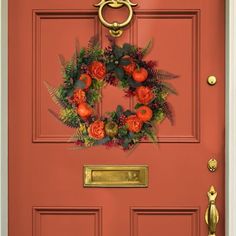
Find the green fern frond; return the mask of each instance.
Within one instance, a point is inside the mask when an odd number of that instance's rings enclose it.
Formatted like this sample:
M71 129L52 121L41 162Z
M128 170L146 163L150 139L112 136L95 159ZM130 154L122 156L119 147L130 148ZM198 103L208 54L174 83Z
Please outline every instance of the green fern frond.
M76 142L77 140L81 140L82 138L81 134L80 133L78 127L75 132L68 140L68 142Z
M146 134L150 140L151 141L154 143L158 142L157 141L157 139L156 135L153 130L146 130Z
M158 70L157 73L158 79L165 80L178 78L179 76L169 72L162 70Z
M168 83L162 82L161 84L164 89L168 92L176 95L178 94L176 90L172 85Z
M91 49L92 49L100 47L99 36L98 35L94 35L96 36L91 37L88 43L88 48Z
M66 64L66 61L63 55L60 54L59 57L60 62L63 67L64 68Z
M71 78L74 72L74 65L73 61L71 61L67 63L65 67L65 72L66 76Z
M162 109L159 109L158 111L154 113L154 119L157 123L158 124L159 124L164 120L166 116Z
M72 128L75 128L79 127L80 122L79 118L77 114L73 108L65 108L60 111L59 118L63 123Z
M65 119L61 117L61 115L50 109L48 109L49 113L52 115L59 121L71 128L77 128L78 126L79 125L75 125L74 122L69 120L70 119Z
M143 56L147 55L151 49L152 47L152 43L153 45L152 40L150 40L147 44L142 50L143 51L141 51Z
M50 109L48 109L49 113L54 116L57 120L61 121L60 116L59 118L59 114L54 111Z
M55 88L50 85L49 84L48 82L44 81L44 85L45 85L48 91L48 92L55 104L59 105L59 106L64 108L65 107L68 105L66 104L65 103L60 97L59 93L59 89Z

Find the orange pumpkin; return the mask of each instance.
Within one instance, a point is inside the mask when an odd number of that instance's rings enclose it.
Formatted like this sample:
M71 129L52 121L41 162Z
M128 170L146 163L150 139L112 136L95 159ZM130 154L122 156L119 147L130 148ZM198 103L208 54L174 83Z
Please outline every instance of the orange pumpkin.
M146 80L148 76L148 73L146 69L144 68L138 68L136 69L135 69L132 75L133 79L137 82L142 82Z
M80 117L85 120L90 116L92 115L92 109L87 103L83 102L84 103L80 103L77 108L77 112Z
M149 121L150 121L153 115L153 111L147 106L142 106L140 107L136 110L136 114L138 118L144 122Z
M80 75L79 80L83 81L85 84L85 88L83 89L87 89L91 86L92 82L92 77L91 79L90 75L83 73L85 74L81 74L81 77Z

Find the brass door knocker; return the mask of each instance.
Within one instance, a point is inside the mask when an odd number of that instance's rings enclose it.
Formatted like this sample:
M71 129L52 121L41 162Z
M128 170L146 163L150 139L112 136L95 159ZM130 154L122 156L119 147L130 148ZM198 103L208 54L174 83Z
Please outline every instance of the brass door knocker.
M128 0L101 0L100 3L96 4L95 7L99 7L98 15L100 20L103 25L109 29L110 34L114 37L119 37L121 36L123 32L122 28L128 26L132 19L133 15L133 11L132 7L137 6L137 4L135 3L133 3ZM105 6L108 6L112 8L117 8L115 9L125 6L127 7L129 11L129 15L127 19L124 22L120 23L115 21L112 23L107 22L104 18L103 15L103 10Z

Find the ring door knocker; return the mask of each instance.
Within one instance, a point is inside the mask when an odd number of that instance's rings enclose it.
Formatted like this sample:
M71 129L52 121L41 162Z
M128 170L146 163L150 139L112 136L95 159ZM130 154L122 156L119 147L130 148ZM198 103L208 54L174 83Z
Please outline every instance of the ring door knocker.
M114 37L119 37L121 36L123 32L122 28L128 26L132 19L133 15L133 11L132 7L137 6L137 3L133 3L128 0L101 0L101 2L95 5L95 7L99 7L98 15L100 20L103 25L109 29L110 34ZM103 15L103 10L105 6L109 6L109 7L117 9L122 7L125 6L127 7L129 11L129 15L127 19L124 22L120 23L115 21L112 23L107 22L104 18Z

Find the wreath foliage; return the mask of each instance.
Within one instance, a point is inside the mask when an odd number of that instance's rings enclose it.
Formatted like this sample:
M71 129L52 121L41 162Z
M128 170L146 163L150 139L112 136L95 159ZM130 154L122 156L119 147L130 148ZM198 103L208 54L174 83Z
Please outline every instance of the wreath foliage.
M125 43L121 46L117 45L115 41L110 38L110 44L104 49L102 49L98 40L94 37L90 39L87 47L77 51L70 61L66 62L61 56L61 60L63 67L63 82L58 88L54 88L45 82L48 91L54 102L60 106L60 110L58 114L51 111L61 122L70 127L77 129L73 139L79 147L89 147L97 145L105 145L108 147L119 146L126 150L130 149L140 142L148 139L153 142L157 142L157 136L156 127L167 117L173 124L173 118L171 106L167 101L168 94L172 93L176 94L175 90L166 80L177 78L176 75L166 71L158 69L155 61L150 60L148 61L144 60L144 56L149 52L151 46L150 42L144 49L131 44ZM137 102L132 110L124 110L122 106L118 105L115 111L112 111L102 116L98 114L96 107L101 98L101 91L107 84L121 88L124 92L124 95L129 98L133 97Z

